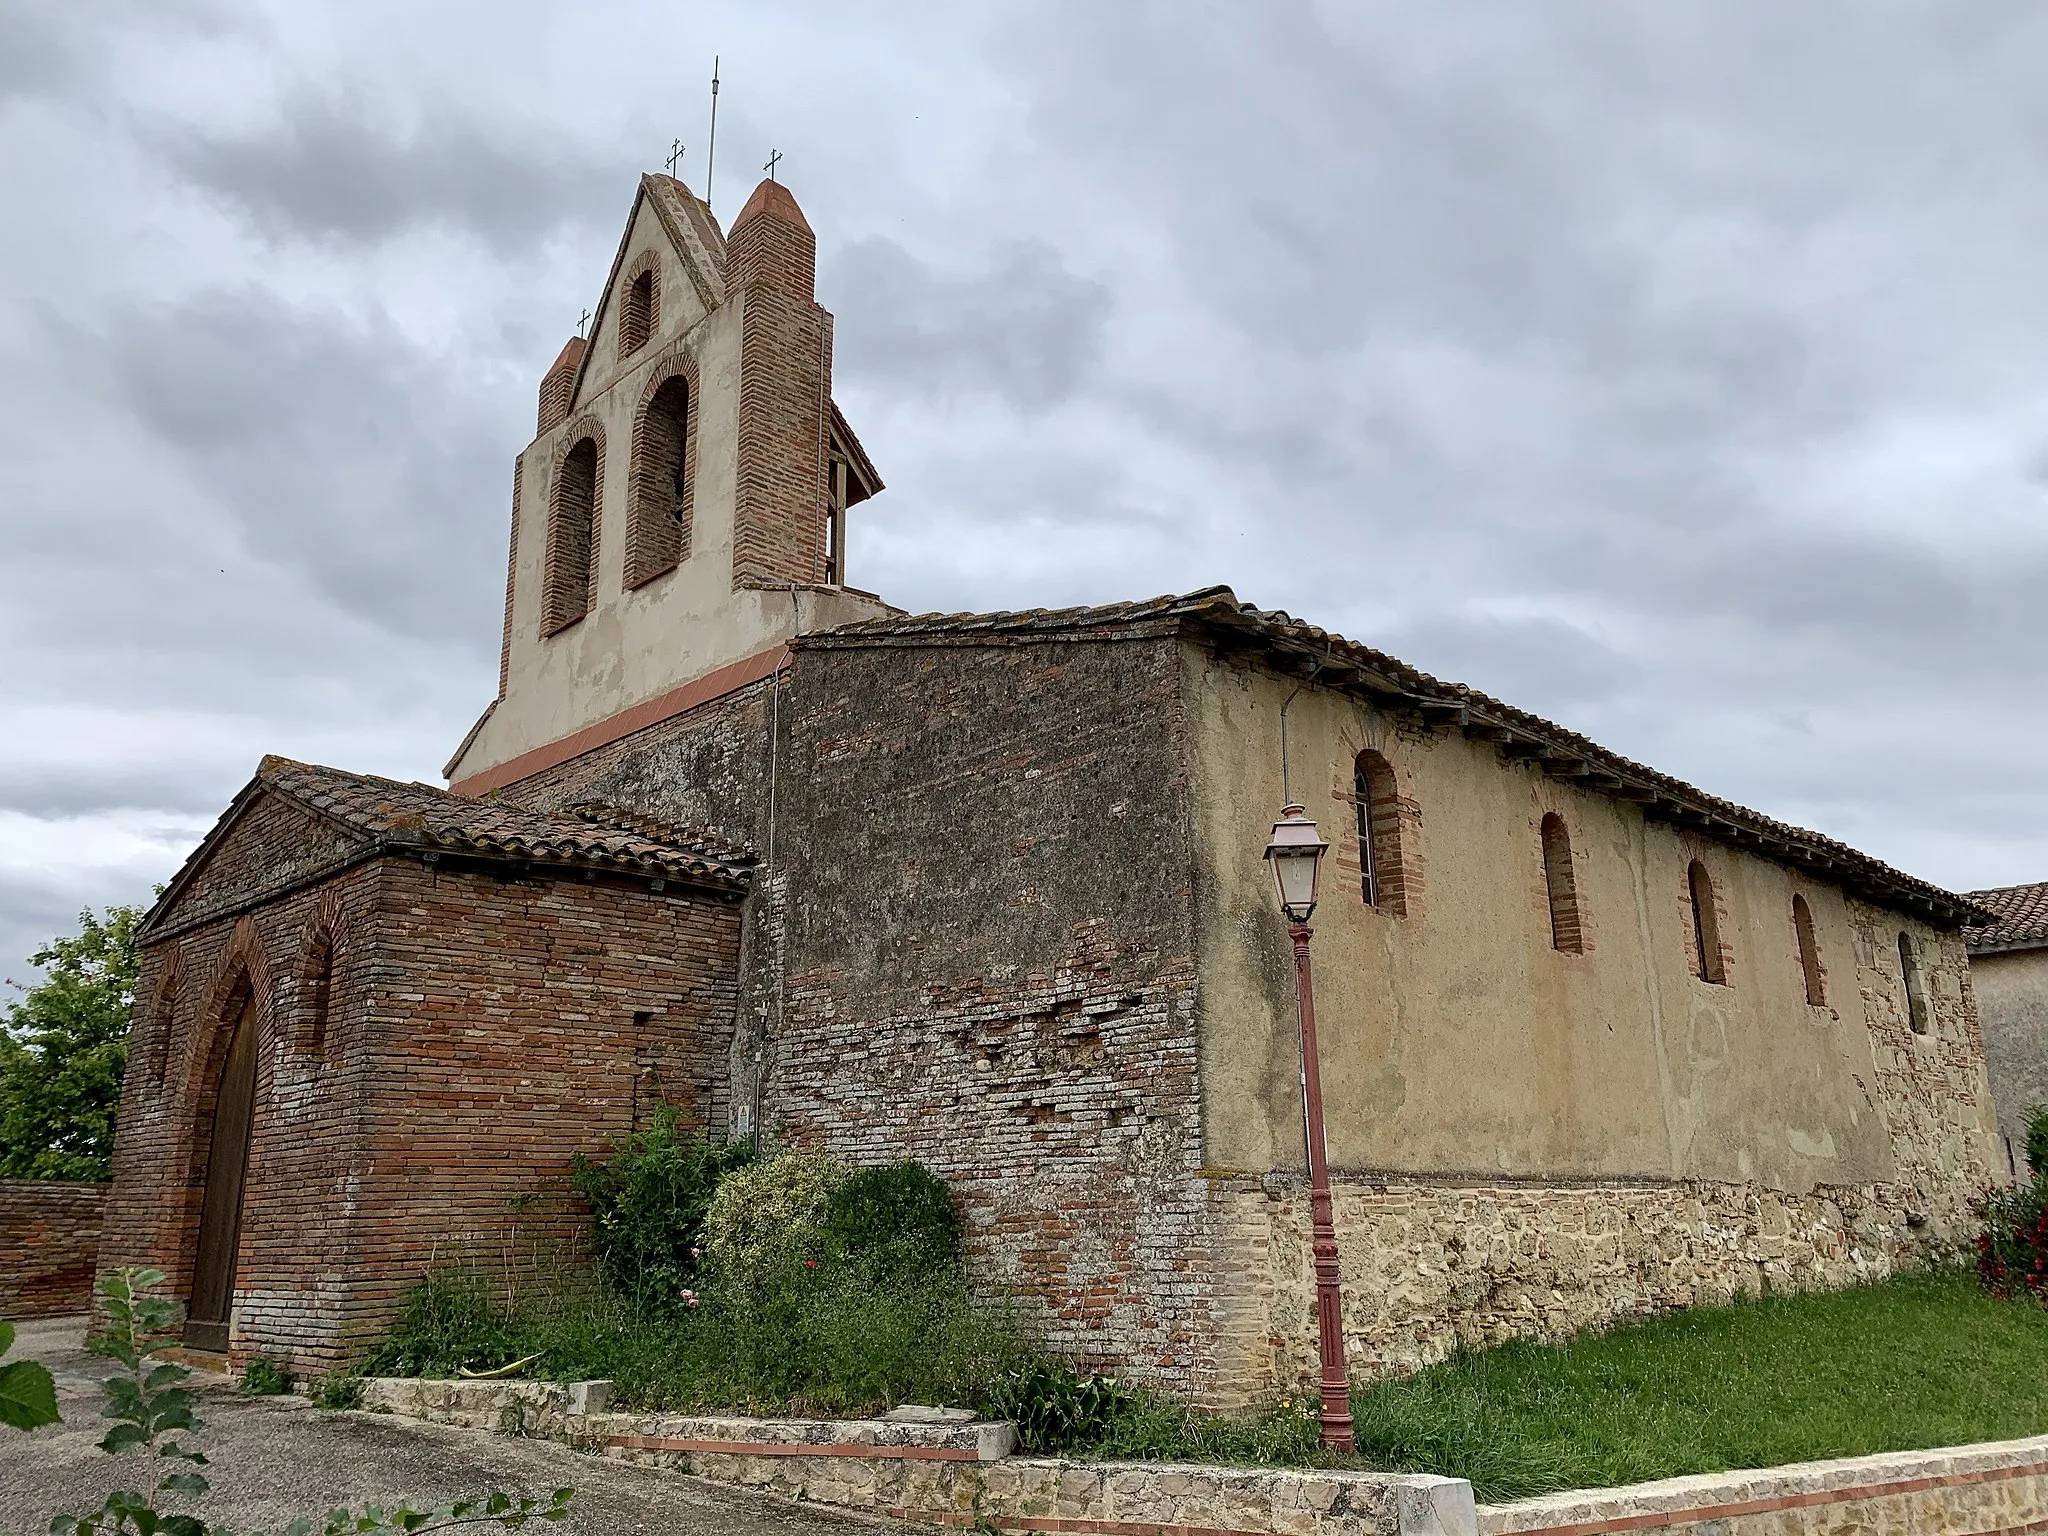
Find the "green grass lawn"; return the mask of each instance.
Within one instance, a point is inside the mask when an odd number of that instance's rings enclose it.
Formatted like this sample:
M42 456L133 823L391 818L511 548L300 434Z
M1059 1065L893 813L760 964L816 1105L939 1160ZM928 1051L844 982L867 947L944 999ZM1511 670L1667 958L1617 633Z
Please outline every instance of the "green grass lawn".
M1405 1381L1382 1383L1353 1394L1362 1456L1374 1466L1468 1477L1483 1502L1575 1487L1612 1486L1674 1475L2011 1438L2048 1432L2048 1313L2034 1304L1993 1300L1965 1273L1917 1275L1854 1291L1769 1298L1663 1316L1557 1346L1514 1343L1458 1356Z

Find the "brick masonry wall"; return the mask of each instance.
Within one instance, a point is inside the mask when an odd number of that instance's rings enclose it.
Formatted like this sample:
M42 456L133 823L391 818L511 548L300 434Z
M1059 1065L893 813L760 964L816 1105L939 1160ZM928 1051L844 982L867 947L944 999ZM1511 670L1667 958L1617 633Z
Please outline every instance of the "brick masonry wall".
M0 1180L0 1319L10 1320L81 1313L89 1307L108 1184L34 1180Z
M1101 644L799 650L792 691L790 792L786 990L766 1094L783 1135L866 1163L914 1155L948 1178L961 1205L980 1276L1005 1288L1064 1353L1147 1382L1203 1393L1210 1364L1191 920L1192 867L1177 642L1165 638Z
M405 1288L436 1259L465 1260L512 1284L536 1263L576 1262L584 1220L564 1181L574 1151L598 1152L666 1096L702 1117L716 1099L733 1006L739 910L727 899L606 879L512 877L505 871L379 858L298 890L264 898L262 872L288 866L305 820L281 803L258 803L222 844L193 890L240 890L246 905L178 931L183 903L145 954L134 1054L123 1103L102 1265L147 1263L166 1271L171 1295L189 1295L214 1097L239 988L254 993L259 1041L255 1119L246 1186L230 1350L237 1361L261 1353L310 1371L341 1365L383 1332ZM334 956L324 1029L310 1018L319 939L331 934Z
M826 415L831 389L831 317L814 302L815 238L785 190L764 184L736 224L728 246L727 273L742 302L737 501L733 534L734 587L818 582L823 579L825 558Z

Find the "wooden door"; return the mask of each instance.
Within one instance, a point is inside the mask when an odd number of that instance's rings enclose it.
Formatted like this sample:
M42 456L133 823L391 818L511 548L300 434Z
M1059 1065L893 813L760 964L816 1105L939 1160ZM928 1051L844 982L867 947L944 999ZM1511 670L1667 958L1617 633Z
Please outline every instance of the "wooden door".
M253 1121L257 1032L253 999L242 1005L216 1091L193 1285L184 1336L187 1345L216 1352L226 1350L238 1251L245 1175Z

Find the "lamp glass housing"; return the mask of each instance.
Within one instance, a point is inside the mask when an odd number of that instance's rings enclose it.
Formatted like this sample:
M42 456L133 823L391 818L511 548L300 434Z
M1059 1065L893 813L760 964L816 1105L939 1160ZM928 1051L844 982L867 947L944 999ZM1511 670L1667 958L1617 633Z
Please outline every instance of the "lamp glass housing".
M1330 844L1321 838L1317 826L1299 805L1284 806L1281 819L1275 822L1265 855L1273 870L1278 901L1291 920L1305 923L1314 910L1318 896L1320 863Z

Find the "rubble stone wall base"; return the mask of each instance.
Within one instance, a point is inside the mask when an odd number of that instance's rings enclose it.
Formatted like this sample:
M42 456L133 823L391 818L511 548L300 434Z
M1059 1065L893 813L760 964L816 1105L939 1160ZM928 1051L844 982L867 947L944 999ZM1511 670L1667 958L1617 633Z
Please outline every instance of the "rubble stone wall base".
M1680 1182L1491 1183L1340 1178L1333 1184L1351 1374L1362 1379L1401 1374L1445 1358L1457 1345L1482 1346L1522 1335L1558 1340L1632 1316L1732 1301L1736 1296L1838 1288L1875 1281L1956 1248L1967 1235L1967 1210L1930 1207L1907 1185L1827 1186L1797 1196L1756 1185ZM1229 1407L1311 1382L1318 1368L1306 1182L1289 1174L1215 1180L1220 1381L1231 1384Z

